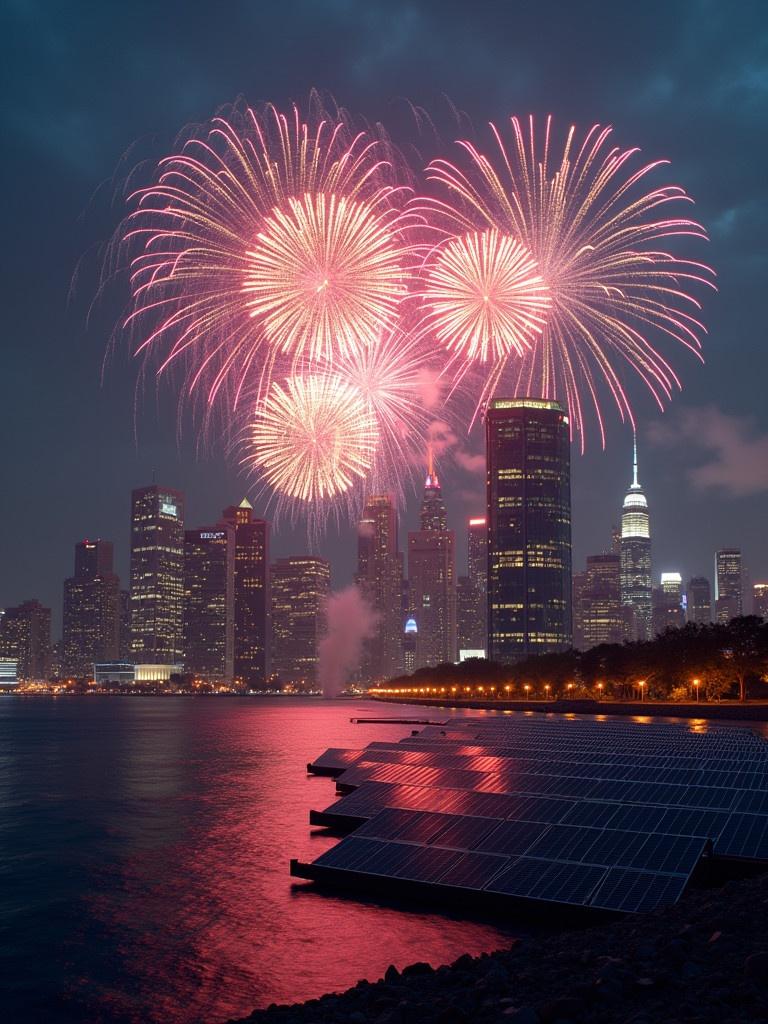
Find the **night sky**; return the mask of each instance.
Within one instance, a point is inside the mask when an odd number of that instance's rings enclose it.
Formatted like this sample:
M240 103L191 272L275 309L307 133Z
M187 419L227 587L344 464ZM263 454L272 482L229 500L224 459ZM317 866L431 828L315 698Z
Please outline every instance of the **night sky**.
M130 489L152 479L186 491L189 527L207 523L244 494L245 483L218 453L199 455L189 434L176 441L174 400L168 391L142 405L134 433L135 364L119 352L101 372L111 323L121 312L117 299L85 326L99 248L120 222L119 181L138 153L165 153L184 124L202 121L241 94L250 102L303 100L314 85L372 120L397 121L404 97L440 113L446 94L481 129L485 121L531 112L586 127L596 121L614 124L618 143L673 162L668 177L696 197L695 214L711 231L712 244L698 251L719 273L719 293L706 298L706 364L671 350L686 387L663 417L634 383L631 390L640 424L641 478L651 503L655 569L711 576L715 548L740 545L754 579L768 578L768 423L765 301L768 282L768 8L759 2L495 2L331 0L263 2L62 3L6 0L1 17L4 156L1 167L4 204L2 367L3 530L0 534L0 607L34 596L60 610L62 579L72 571L73 544L87 535L115 540L121 576L127 579ZM574 569L606 546L630 477L631 432L610 412L607 451L574 452ZM454 526L482 508L482 478L457 470L445 475L444 490ZM347 583L354 565L354 531L331 531L319 550L333 559L335 584ZM275 554L308 550L304 532L283 530L274 539ZM415 529L416 501L400 526Z

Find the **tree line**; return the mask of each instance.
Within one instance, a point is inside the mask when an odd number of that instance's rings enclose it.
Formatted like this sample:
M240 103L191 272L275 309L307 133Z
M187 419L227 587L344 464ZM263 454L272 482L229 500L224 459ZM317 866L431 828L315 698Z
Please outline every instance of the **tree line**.
M557 697L595 695L625 699L637 698L642 690L647 699L670 700L690 700L698 695L709 700L730 697L764 696L768 693L768 622L757 616L742 616L725 623L701 624L689 623L680 628L670 628L649 641L602 644L584 651L574 649L531 657L513 665L504 665L485 659L470 659L458 664L445 664L419 669L412 674L391 681L391 685L420 686L488 687L500 695L524 695L526 686L533 695Z

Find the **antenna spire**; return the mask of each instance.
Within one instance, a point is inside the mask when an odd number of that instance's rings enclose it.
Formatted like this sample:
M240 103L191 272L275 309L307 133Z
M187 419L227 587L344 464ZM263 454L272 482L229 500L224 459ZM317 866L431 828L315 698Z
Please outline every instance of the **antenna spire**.
M430 441L427 445L427 470L426 487L438 487L439 485L438 479L434 469L434 459L433 446Z
M633 431L633 477L632 488L639 488L638 475L637 441L636 431Z

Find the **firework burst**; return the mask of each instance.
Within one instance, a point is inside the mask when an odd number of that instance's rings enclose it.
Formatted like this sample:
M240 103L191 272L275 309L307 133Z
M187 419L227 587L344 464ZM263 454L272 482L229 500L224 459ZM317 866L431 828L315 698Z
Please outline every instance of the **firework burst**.
M350 499L352 490L367 477L373 466L378 439L377 426L372 411L358 390L337 375L317 373L290 377L281 384L274 380L266 394L258 403L246 436L246 451L243 461L277 497L280 504L296 513L302 505L312 518L340 499Z
M222 394L226 408L234 407L245 390L266 389L283 356L291 363L305 358L330 357L369 341L395 319L406 285L412 254L405 237L415 215L403 211L407 190L396 182L388 144L366 131L355 131L345 114L314 110L306 122L295 107L289 117L270 105L259 111L237 108L227 117L217 117L184 144L179 153L162 161L155 181L132 196L135 206L119 235L129 254L133 307L125 323L136 340L135 354L144 356L158 373L182 365L189 395L202 394L208 406Z
M481 362L505 360L510 355L523 355L542 331L549 306L548 292L533 257L517 239L494 228L452 238L436 249L429 261L420 295L424 305L423 329L431 333L458 357Z
M458 248L478 232L497 231L518 241L534 261L550 300L544 331L516 360L501 357L481 384L480 408L499 385L512 392L566 400L572 425L584 444L585 404L594 407L603 443L605 439L600 393L606 386L622 418L635 422L622 375L627 367L642 379L661 408L681 382L658 346L665 336L699 356L704 329L695 292L699 285L713 286L711 268L670 252L671 239L707 239L703 226L669 209L691 200L680 186L662 185L646 191L645 179L666 161L635 164L636 149L622 150L610 143L611 128L594 125L581 140L572 127L558 151L549 117L538 135L532 117L527 123L512 117L510 144L492 124L493 146L490 157L468 142L459 142L465 154L461 166L438 158L428 166L427 177L449 197L418 201L419 208L454 237ZM469 347L466 323L450 316L450 305L435 312L435 297L427 287L426 324L447 334L454 348ZM466 293L477 292L477 272L471 261L456 261Z

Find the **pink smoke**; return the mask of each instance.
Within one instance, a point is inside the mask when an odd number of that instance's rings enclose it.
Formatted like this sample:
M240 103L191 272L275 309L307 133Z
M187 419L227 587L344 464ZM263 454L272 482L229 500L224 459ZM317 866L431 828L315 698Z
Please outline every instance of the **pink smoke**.
M341 693L350 677L360 666L364 641L374 635L379 616L356 586L352 585L339 592L330 595L326 603L326 632L318 646L319 665L318 674L324 697L335 697Z

